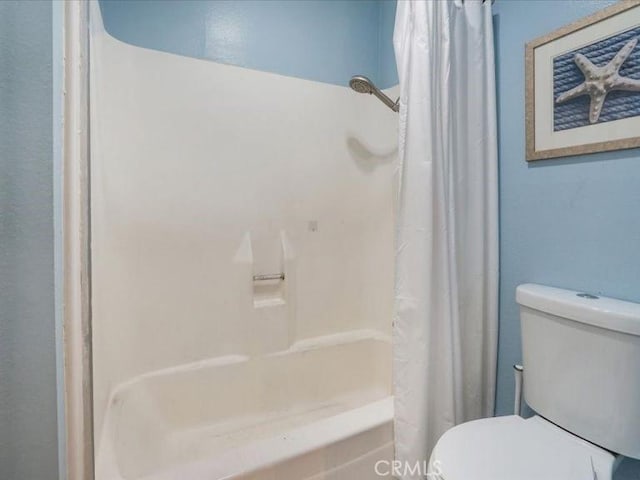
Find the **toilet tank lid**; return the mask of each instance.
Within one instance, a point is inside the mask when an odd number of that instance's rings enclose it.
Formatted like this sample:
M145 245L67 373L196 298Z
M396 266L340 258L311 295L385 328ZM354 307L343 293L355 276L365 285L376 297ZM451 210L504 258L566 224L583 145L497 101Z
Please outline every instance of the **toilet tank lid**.
M516 300L520 305L552 315L591 325L605 329L640 336L640 304L616 299L592 295L581 292L534 284L524 284L517 287L516 294Z

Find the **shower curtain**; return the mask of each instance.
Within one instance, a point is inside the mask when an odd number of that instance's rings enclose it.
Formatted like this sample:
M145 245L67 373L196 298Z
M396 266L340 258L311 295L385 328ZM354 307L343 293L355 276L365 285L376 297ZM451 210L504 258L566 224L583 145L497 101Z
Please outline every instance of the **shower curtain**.
M491 2L477 0L453 1L412 0L398 2L394 36L394 43L400 81L400 183L397 225L394 337L394 373L396 460L413 463L426 461L440 435L458 423L493 414L497 352L498 240L496 101Z

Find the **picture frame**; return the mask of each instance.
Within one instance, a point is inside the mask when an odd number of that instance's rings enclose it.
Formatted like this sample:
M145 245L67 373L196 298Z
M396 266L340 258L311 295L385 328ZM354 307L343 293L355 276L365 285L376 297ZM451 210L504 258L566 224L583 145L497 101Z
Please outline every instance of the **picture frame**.
M526 107L526 160L530 161L607 151L640 147L640 0L624 0L607 8L527 43L525 51Z

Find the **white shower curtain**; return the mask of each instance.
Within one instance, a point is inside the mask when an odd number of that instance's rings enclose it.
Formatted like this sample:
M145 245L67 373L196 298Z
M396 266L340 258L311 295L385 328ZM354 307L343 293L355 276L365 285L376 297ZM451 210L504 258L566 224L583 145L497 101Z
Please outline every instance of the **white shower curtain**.
M457 423L493 414L497 352L498 240L496 101L491 1L398 0L394 42L400 80L400 186L397 237L396 311L394 322L394 376L396 459L413 463L426 461L440 435Z

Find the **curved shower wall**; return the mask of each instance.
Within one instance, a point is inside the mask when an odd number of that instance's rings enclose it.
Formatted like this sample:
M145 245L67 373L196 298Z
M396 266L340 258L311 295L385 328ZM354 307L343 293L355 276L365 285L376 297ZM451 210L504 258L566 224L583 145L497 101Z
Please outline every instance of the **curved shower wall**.
M97 462L114 457L115 469L134 472L117 478L99 470L97 479L138 478L139 469L111 451L168 427L164 412L147 424L143 420L161 404L194 411L187 423L174 422L177 428L205 428L220 408L217 391L226 389L229 378L255 385L257 390L237 391L239 404L247 394L269 399L289 373L318 380L286 384L299 389L272 405L261 400L227 418L227 422L270 417L276 411L310 411L314 396L339 398L331 414L386 398L390 393L390 336L393 280L393 178L396 155L396 115L367 96L356 95L347 88L261 72L130 46L97 29L92 33L91 94L91 188L94 415ZM322 379L340 367L336 359L353 362L349 376L335 384ZM122 412L138 403L145 406L135 423L118 423ZM153 472L153 458L167 457L164 444L144 457L144 473ZM145 387L148 375L161 376L166 388ZM114 439L111 432L134 425L142 429ZM238 364L231 378L211 367ZM256 275L283 274L284 279L254 281ZM179 371L202 370L185 384ZM267 358L285 358L266 374ZM355 390L348 378L363 377L363 387ZM318 350L324 353L311 357L303 353ZM372 378L366 368L380 370Z

